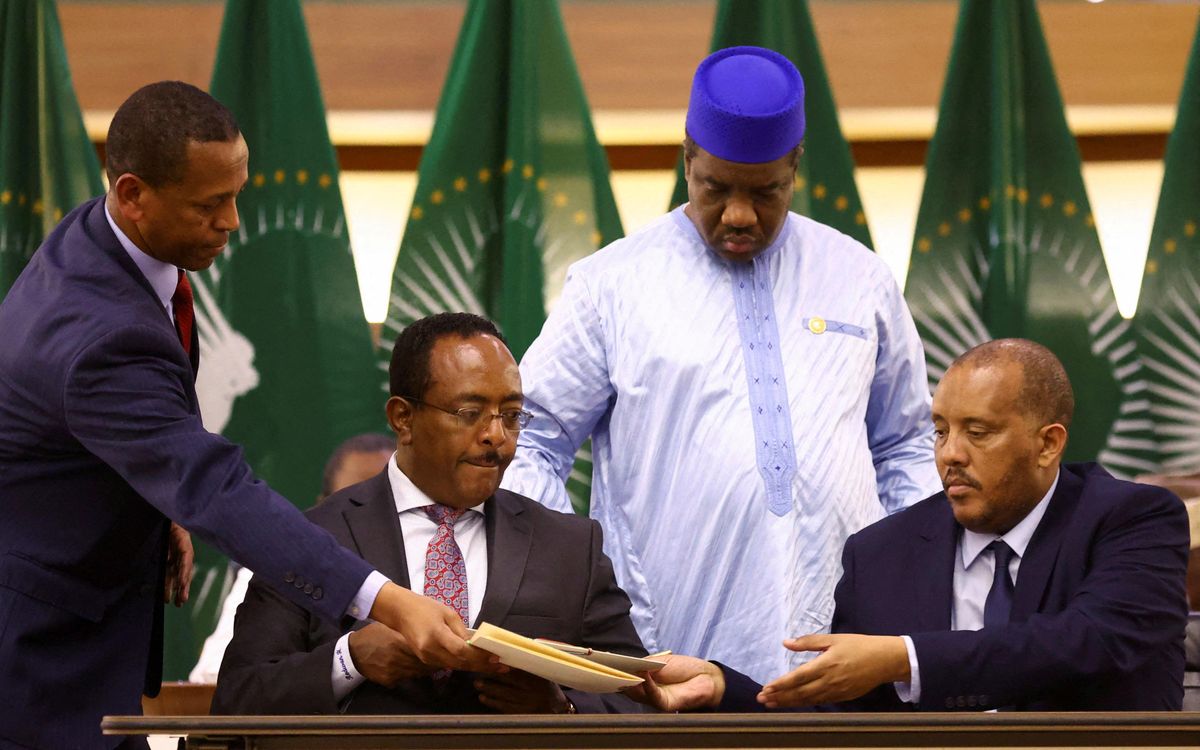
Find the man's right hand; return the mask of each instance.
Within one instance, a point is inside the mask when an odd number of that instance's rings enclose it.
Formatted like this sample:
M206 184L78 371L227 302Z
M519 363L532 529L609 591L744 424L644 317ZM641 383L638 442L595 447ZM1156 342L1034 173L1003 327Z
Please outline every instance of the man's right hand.
M378 623L372 623L359 630L352 632L348 639L350 655L356 669L368 680L385 687L394 687L400 680L415 678L432 673L436 668L423 664L409 650L405 638L388 627Z
M652 673L640 674L646 681L642 684L622 691L632 699L646 704L665 712L675 712L717 707L724 696L725 686L724 674L718 667L710 662L693 657L681 655L671 655L662 669Z
M466 644L467 633L460 617L444 604L389 582L380 589L370 612L371 619L389 626L403 637L405 648L422 663L429 667L478 672L498 672L503 670L497 657Z

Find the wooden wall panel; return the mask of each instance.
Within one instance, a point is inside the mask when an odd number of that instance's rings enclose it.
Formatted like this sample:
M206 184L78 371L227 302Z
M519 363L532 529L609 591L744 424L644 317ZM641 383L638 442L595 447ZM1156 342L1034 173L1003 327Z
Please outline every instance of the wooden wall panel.
M465 2L419 0L310 2L304 7L327 104L331 109L434 109L465 8ZM1175 104L1197 18L1196 4L1128 1L1092 5L1081 0L1051 0L1039 5L1067 104ZM691 71L708 48L715 4L712 0L565 0L562 12L585 87L595 109L676 109L685 107ZM113 110L138 85L165 78L178 78L205 86L211 73L223 5L219 2L109 2L60 0L59 9L79 99L84 109ZM938 101L958 6L949 0L812 0L811 6L839 107L934 107Z

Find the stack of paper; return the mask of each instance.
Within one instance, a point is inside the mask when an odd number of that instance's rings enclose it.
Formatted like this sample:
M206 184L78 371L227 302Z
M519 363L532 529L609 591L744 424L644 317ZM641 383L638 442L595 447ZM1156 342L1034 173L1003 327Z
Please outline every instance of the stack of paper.
M641 683L643 680L615 666L620 665L632 671L651 671L663 667L661 662L588 649L554 642L534 640L485 622L471 634L468 643L500 657L501 663L527 672L567 687L597 693L609 693Z

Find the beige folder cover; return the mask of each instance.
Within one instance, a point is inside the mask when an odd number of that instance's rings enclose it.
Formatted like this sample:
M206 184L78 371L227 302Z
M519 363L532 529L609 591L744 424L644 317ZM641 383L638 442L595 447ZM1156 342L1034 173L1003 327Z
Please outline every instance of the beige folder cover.
M654 672L662 669L672 652L668 650L649 655L645 657L636 657L584 647L577 646L547 639L537 638L536 642L547 645L559 650L611 668L629 673L646 672Z
M556 648L484 622L476 630L467 643L499 656L503 664L525 671L564 686L595 693L609 693L642 683L642 679L627 673L560 650Z

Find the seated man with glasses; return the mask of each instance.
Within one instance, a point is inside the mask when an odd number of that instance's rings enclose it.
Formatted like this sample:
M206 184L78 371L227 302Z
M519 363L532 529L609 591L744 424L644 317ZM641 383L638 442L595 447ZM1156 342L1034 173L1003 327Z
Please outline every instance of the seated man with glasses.
M517 434L528 423L517 365L493 323L467 313L445 313L416 321L398 336L392 354L387 419L396 436L396 454L381 474L334 494L307 515L395 582L440 600L457 611L469 627L488 622L519 633L639 656L646 655L629 615L630 601L616 583L596 521L550 510L522 496L497 488L515 451ZM353 713L372 714L613 712L643 710L624 696L597 696L570 690L517 670L489 675L430 671L411 656L402 638L379 624L346 619L339 630L286 600L255 578L237 614L234 633L220 670L212 713L261 714Z

